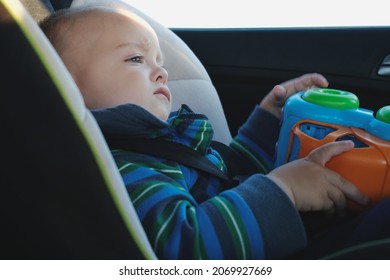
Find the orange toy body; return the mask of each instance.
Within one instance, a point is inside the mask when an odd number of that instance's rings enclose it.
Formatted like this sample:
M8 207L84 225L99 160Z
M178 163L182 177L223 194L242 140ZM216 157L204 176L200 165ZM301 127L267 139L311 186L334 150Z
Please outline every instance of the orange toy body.
M284 106L279 137L276 149L275 167L306 156L314 149L330 142L345 140L352 140L356 146L350 151L339 155L331 159L326 166L335 171L354 184L370 198L370 204L374 204L386 197L390 197L390 106L385 106L376 112L359 107L359 100L353 93L332 89L322 89L314 88L296 94L290 97ZM356 206L351 201L350 206Z
M339 139L348 139L358 141L360 144L348 152L340 155L333 158L327 163L327 167L337 172L357 186L370 198L371 203L376 203L385 197L390 196L390 143L368 133L362 129L312 121L302 120L295 125L291 132L289 151L290 155L293 140L296 136L299 140L300 146L298 158L305 157L314 149L326 143L337 141ZM299 128L308 123L320 126L324 126L335 129L322 139L317 139L308 135Z

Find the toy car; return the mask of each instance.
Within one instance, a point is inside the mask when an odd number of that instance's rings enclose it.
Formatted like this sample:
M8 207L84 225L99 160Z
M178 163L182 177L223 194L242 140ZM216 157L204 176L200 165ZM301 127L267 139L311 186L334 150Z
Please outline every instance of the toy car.
M282 123L277 148L276 167L288 162L304 157L314 149L328 142L347 140L352 140L355 146L352 150L332 158L326 165L330 169L334 170L353 183L369 197L371 203L375 203L390 195L390 106L383 107L374 115L373 111L359 108L359 99L354 93L333 89L323 89L315 88L307 91L299 92L288 99L283 110Z

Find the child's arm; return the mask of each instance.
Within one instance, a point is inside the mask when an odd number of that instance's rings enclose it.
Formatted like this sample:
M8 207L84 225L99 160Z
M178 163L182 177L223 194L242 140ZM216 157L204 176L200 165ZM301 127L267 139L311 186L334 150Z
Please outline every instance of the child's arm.
M294 79L292 79L274 87L274 89L264 98L260 104L256 106L254 110L245 123L240 128L237 134L230 145L234 149L250 160L260 173L266 173L273 169L273 158L275 150L275 144L277 141L279 134L281 110L287 98L293 94L311 87L325 87L329 84L326 79L320 74L313 73L306 74Z
M285 258L302 249L306 245L305 231L298 212L288 197L272 180L261 174L255 174L236 187L226 191L220 192L218 179L200 175L196 170L175 164L169 161L162 161L150 160L150 156L139 155L117 151L116 160L131 199L150 241L158 257L162 259L262 259L266 258L275 259ZM192 183L202 184L203 193L193 193ZM131 159L140 162L129 161Z

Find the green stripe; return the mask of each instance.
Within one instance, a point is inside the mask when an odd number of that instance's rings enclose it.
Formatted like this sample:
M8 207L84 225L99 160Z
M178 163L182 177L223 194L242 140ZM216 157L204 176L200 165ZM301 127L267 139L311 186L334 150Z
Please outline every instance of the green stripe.
M250 253L247 235L246 234L245 228L241 220L240 215L236 212L235 208L227 199L220 197L216 197L211 200L218 209L224 220L226 224L229 229L229 233L231 234L231 238L233 243L239 259L246 259L250 258Z
M258 170L265 174L269 172L270 168L266 161L262 158L258 156L257 155L256 151L255 151L248 145L243 142L242 142L235 139L231 142L230 146L241 152L243 154L256 166Z
M130 163L125 161L118 161L117 164L120 172L122 176L132 172L137 169L140 168L146 168L149 170L153 170L157 172L155 173L161 173L174 180L184 180L184 176L179 166L179 165L172 166L172 165L165 164L157 161L143 162Z
M166 183L162 182L158 182L154 181L156 182L148 182L148 184L143 185L137 188L133 191L128 193L130 196L135 208L139 207L143 202L158 192L166 186Z
M163 211L160 216L156 221L153 227L151 234L153 242L153 247L156 252L164 252L164 246L166 245L166 241L170 235L176 225L176 221L175 216L177 208L181 206L181 203L175 203L177 204L172 204L165 209Z
M205 141L205 138L207 138L206 134L207 128L207 123L205 122L203 122L203 125L199 127L199 128L196 134L195 138L196 142L194 144L194 149L197 150L204 150L204 144L209 142Z
M196 216L196 212L195 207L191 206L188 210L187 213L189 217L190 222L192 222L192 225L194 229L195 238L194 242L193 251L193 259L208 259L207 252L201 237L199 227L198 220Z

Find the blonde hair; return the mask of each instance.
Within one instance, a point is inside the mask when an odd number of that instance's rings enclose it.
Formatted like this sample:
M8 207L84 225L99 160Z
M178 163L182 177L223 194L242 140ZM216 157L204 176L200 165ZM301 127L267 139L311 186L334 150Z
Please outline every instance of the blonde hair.
M56 11L40 21L39 25L42 30L51 43L60 55L69 45L68 39L72 34L73 26L79 24L79 20L83 19L87 15L97 11L122 11L129 15L136 20L144 22L148 26L153 30L153 28L143 19L126 6L117 4L112 4L100 5L97 4L93 5L86 5L74 8L63 9Z

